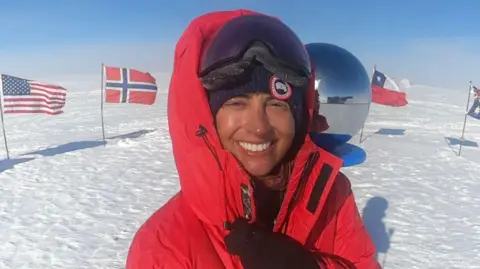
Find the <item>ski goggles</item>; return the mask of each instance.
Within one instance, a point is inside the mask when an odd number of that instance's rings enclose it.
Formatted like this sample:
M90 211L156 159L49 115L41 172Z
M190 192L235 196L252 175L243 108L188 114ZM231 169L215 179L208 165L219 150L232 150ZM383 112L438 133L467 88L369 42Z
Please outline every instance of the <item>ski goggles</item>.
M304 45L293 31L280 21L272 17L261 15L250 15L239 17L228 22L218 31L214 39L202 56L199 71L199 77L204 87L208 90L217 90L229 84L245 78L258 62L262 64L266 69L294 87L304 87L309 84L311 75L311 66L309 57Z

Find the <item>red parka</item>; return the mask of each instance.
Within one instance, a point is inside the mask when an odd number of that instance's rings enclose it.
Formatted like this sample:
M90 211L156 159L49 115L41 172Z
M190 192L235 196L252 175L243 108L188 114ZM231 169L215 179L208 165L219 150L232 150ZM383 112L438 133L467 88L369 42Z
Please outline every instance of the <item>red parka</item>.
M205 92L197 76L197 69L203 48L223 24L236 17L254 13L246 10L211 12L193 20L177 43L168 99L168 120L174 155L180 180L181 191L156 212L140 227L131 245L127 260L127 269L243 269L238 257L228 254L223 237L228 233L223 224L238 217L246 217L255 221L255 204L252 187L248 177L231 154L223 150L215 130L214 123ZM343 161L314 145L308 136L295 159L295 163L283 202L274 227L275 231L282 231L302 243L309 249L325 259L330 268L351 268L346 265L351 263L360 269L380 268L374 257L374 246L364 227L353 197L349 180L338 171ZM314 93L312 81L307 100L311 114L314 108Z

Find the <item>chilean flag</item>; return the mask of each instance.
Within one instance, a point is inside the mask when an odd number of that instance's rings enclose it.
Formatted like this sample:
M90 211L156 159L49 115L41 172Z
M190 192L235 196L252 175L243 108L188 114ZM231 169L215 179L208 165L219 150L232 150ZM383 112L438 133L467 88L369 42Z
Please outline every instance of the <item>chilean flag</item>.
M404 106L408 104L406 97L406 93L400 91L396 83L381 72L380 72L375 69L373 74L371 83L372 91L372 102L383 105L395 107L399 107ZM387 80L393 85L395 89L390 89L386 88L385 84Z

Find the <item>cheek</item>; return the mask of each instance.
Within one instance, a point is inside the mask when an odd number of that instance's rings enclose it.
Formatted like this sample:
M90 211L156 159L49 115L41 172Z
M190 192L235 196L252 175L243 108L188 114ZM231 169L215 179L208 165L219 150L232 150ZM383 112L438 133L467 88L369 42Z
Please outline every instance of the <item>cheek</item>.
M272 113L269 113L270 123L281 137L287 140L289 139L292 140L295 134L295 124L294 119L292 113L288 112L279 113L279 112L272 111Z
M226 113L224 110L220 109L217 114L216 117L216 127L218 135L224 147L229 138L231 137L237 128L239 124L239 121L236 116L232 113Z

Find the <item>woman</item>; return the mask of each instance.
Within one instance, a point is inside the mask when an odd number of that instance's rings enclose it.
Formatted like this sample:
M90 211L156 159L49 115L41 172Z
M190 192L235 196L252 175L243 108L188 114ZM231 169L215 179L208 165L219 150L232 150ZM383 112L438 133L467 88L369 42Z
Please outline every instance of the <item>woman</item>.
M177 43L168 101L168 119L174 154L182 190L153 215L138 231L132 243L127 261L127 269L148 268L247 269L380 268L374 257L374 247L363 225L347 178L339 172L341 160L315 146L307 135L314 104L314 81L307 52L297 36L277 19L245 10L209 13L194 19Z

